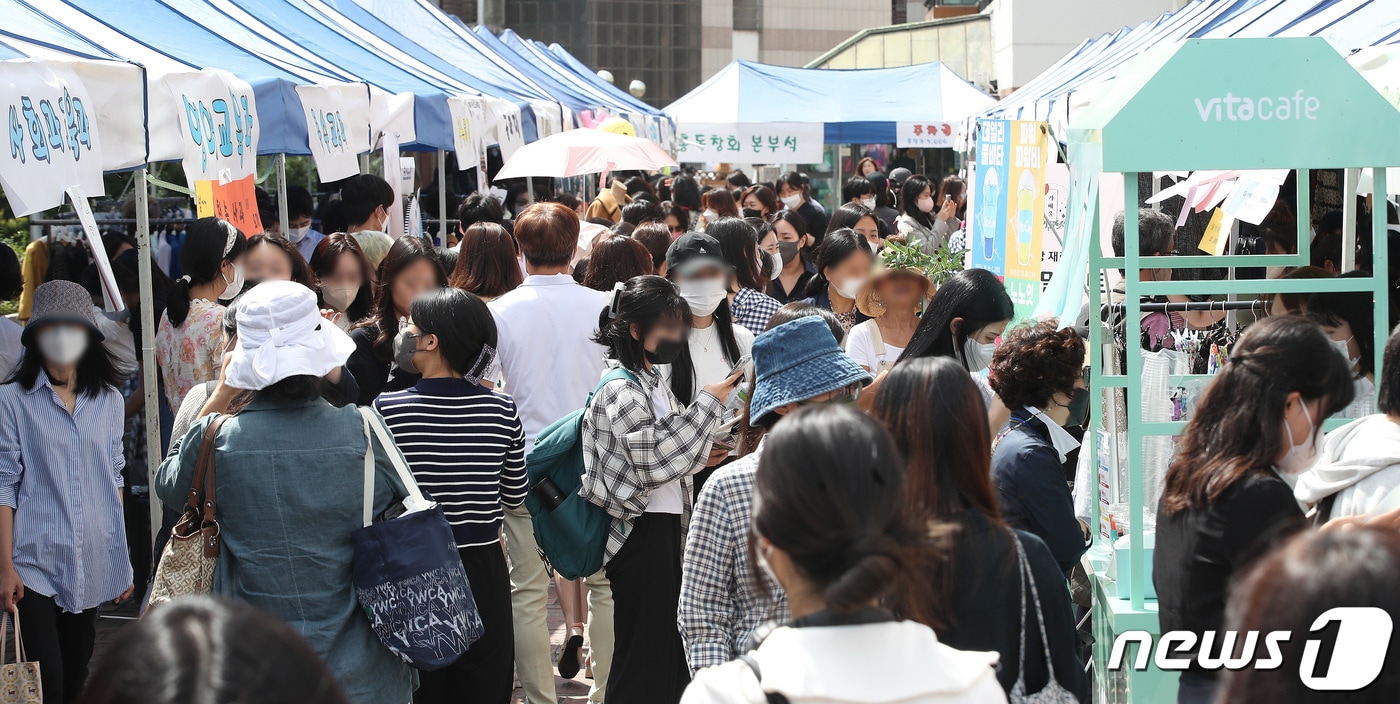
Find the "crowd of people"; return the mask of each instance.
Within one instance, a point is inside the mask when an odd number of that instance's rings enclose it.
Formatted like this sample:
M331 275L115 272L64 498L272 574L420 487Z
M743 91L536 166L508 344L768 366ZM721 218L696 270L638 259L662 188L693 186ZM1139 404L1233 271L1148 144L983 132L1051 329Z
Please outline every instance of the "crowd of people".
M618 178L591 203L570 194L465 197L448 246L384 232L394 193L379 177L358 175L345 183L329 234L314 231L309 201L292 206L292 233L245 236L226 221L204 217L186 228L178 277L164 288L155 343L160 388L174 425L150 494L165 505L166 538L192 490L202 447L213 442L221 544L210 597L153 606L88 677L99 605L144 595L150 570L127 556L150 551L123 516L131 461L125 445L137 368L124 365L111 320L95 305L94 288L62 280L35 286L26 325L0 354L16 362L0 387L0 607L16 610L50 702L252 701L378 704L471 701L508 704L517 681L530 704L555 704L555 675L592 677L589 700L602 703L1091 701L1085 653L1067 580L1094 539L1072 492L1075 451L1092 407L1083 333L1052 320L1013 325L1013 301L995 274L973 268L936 285L928 271L886 248L892 240L929 253L961 236L966 182L860 169L828 214L801 173L704 189L693 175ZM1163 630L1308 629L1298 608L1393 602L1400 552L1387 500L1400 483L1400 333L1390 338L1382 369L1371 369L1371 330L1348 302L1320 293L1249 327L1200 401L1170 466L1157 524L1155 574ZM411 492L394 463L443 508L484 632L447 668L417 672L379 642L350 582L362 507L381 517ZM531 522L531 448L553 424L581 410L582 498L606 514L602 569L573 581L551 570ZM1288 687L1247 668L1224 678L1195 666L1181 675L1181 701L1282 701ZM1368 392L1379 388L1379 409L1322 438L1321 425ZM547 620L551 584L567 623L563 647L554 652ZM0 295L13 294L19 265L0 247ZM371 407L392 443L369 434L359 407ZM1400 673L1386 670L1381 691L1392 691Z

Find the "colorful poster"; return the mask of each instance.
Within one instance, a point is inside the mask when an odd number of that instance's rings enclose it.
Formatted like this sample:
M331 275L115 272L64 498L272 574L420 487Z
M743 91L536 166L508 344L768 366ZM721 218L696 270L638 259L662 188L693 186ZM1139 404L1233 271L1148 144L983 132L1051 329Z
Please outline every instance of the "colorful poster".
M957 135L956 125L944 122L897 122L896 143L896 148L952 148Z
M360 174L358 154L370 151L370 102L368 90L363 84L334 84L330 85L297 85L296 90L305 114L308 131L308 143L321 183L336 181Z
M1048 130L1044 123L1029 121L1011 121L1008 130L1010 148L1007 154L1008 166L1007 196L1006 267L1004 277L1008 292L1016 306L1018 319L1029 316L1034 309L1041 293L1041 273L1044 202L1046 187L1045 163L1048 152Z
M713 124L690 123L680 126L677 161L685 163L726 162L747 164L818 163L822 161L824 149L824 127L822 123L747 123Z
M95 112L84 85L70 69L61 65L28 60L0 61L0 84L6 97L0 100L0 108L6 112L8 144L7 156L0 156L0 179L15 217L61 206L69 186L82 186L85 193L103 194L102 164Z
M207 69L196 72L171 74L165 81L179 112L177 122L183 136L182 163L188 184L202 180L235 181L253 175L256 169L257 138L260 133L253 90L248 83L225 71L214 69Z
M977 159L973 195L967 217L969 233L968 245L971 252L971 267L989 270L1001 277L1005 276L1005 242L1007 203L1006 188L1002 185L1008 182L1007 169L1008 135L1011 123L1004 120L979 120L978 124Z
M228 221L246 236L250 237L264 232L257 207L253 174L241 179L225 182L213 180L200 180L195 182L196 217L200 218L214 216Z

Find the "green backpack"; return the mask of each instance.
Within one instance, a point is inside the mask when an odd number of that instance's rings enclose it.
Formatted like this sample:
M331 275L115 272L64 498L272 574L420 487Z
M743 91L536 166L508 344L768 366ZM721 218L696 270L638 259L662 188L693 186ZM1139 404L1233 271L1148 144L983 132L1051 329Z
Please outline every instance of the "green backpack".
M605 374L583 408L573 412L543 430L525 459L530 489L524 502L531 515L535 537L544 556L552 568L566 579L579 579L594 574L602 568L612 517L600 507L579 496L584 472L582 429L583 418L595 394L607 384L618 379L637 380L628 370L617 368Z

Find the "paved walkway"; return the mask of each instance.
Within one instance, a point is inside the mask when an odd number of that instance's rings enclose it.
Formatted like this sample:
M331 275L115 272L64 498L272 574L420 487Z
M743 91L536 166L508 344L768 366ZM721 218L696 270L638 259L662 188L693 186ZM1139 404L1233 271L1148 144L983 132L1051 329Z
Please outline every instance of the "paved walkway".
M106 651L122 628L130 623L136 613L134 602L120 607L104 607L98 622L96 646L92 666L94 672ZM555 675L556 693L561 704L585 704L588 700L588 692L592 681L584 676L584 669L573 679L568 681ZM549 592L548 623L551 633L551 640L555 661L567 634L567 627L552 583ZM525 702L523 691L517 689L512 700L513 704ZM588 655L587 643L583 654Z

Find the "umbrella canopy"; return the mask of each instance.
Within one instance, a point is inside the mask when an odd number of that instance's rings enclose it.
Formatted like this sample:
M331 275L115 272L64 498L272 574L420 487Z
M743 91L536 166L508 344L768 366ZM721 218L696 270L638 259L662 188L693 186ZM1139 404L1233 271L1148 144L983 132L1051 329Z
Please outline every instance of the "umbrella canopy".
M528 177L550 177L561 178L620 170L658 170L665 167L676 167L678 163L656 144L650 140L591 129L574 129L549 136L519 148L496 175L493 180Z

